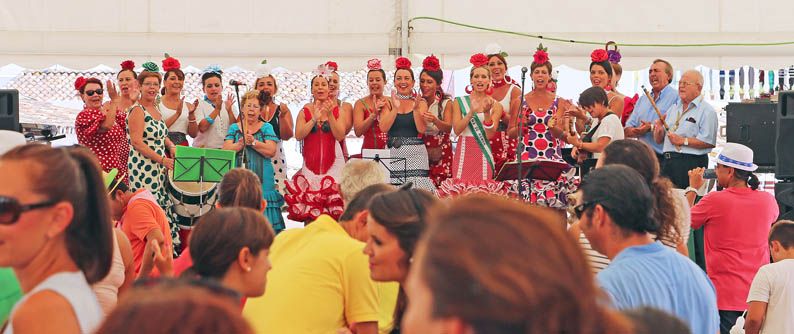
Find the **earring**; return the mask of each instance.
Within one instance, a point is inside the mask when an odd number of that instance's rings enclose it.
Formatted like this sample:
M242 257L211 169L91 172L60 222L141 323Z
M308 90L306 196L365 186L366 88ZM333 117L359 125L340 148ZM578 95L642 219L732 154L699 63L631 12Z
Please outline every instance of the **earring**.
M489 85L485 92L488 95L492 95L493 91L493 86L491 85Z
M246 268L246 271L251 272L252 268L252 266L251 268L250 266Z
M465 87L465 91L467 94L471 94L471 93L473 89L471 84Z

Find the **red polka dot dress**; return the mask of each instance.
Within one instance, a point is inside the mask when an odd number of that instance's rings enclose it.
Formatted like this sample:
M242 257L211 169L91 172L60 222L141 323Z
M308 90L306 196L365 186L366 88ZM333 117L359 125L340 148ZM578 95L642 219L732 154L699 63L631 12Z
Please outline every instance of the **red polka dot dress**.
M524 127L524 152L522 152L522 160L537 159L553 160L562 162L562 141L551 134L548 124L557 110L559 97L548 110L525 110L525 117L526 123ZM574 176L575 172L572 167L562 174L557 181L545 181L537 180L533 181L531 186L524 184L524 196L529 195L530 202L538 205L560 209L568 208L567 196L577 190L578 183ZM513 193L517 192L515 182L513 182ZM527 189L531 189L531 193L527 194Z
M126 112L117 109L114 125L109 131L102 132L100 128L101 123L106 119L105 113L99 109L87 108L78 114L75 123L75 130L79 144L89 148L95 155L98 159L104 171L108 172L115 167L119 172L116 178L123 181L128 185L127 170L127 162L129 154L129 145L126 138L126 127L125 122L126 116Z

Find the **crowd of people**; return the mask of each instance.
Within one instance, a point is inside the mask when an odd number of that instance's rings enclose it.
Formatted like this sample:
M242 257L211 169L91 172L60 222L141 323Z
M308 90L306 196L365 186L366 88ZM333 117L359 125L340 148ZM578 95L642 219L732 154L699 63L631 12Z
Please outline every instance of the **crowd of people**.
M794 331L794 222L777 221L779 210L773 195L759 190L752 149L730 142L716 156L717 191L697 197L716 137L717 112L702 98L703 77L696 70L684 72L677 89L671 86L673 70L669 62L656 58L649 69L649 96L627 98L614 90L622 70L616 50L595 49L590 58L591 85L575 102L556 96L557 83L546 47L539 46L530 66L531 89L525 96L507 73L507 56L499 49L473 55L467 96L451 97L440 88L444 75L434 55L423 60L418 85L409 59L397 58L393 78L387 77L379 59L367 61L369 94L352 104L340 100L338 67L333 61L319 66L310 80L312 99L293 116L287 105L275 103L279 85L266 66L258 67L254 90L242 94L240 105L222 95L222 70L211 66L202 74L203 100L185 101L181 94L185 77L176 58L166 58L160 67L149 61L138 74L132 61L124 61L116 83L78 77L74 86L86 105L75 120L79 146L55 148L17 138L0 143L0 317L4 333L127 333L150 332L187 333L674 333L781 333ZM233 151L235 164L214 188L210 208L186 228L171 188L178 147L191 144L198 148ZM556 180L496 180L503 168L514 160L552 160L567 166ZM349 154L345 140L351 132L364 139L363 150L386 150L405 167L384 172L380 163ZM303 167L289 178L281 142L294 138L302 143ZM688 244L695 229L703 230L703 266L689 258ZM305 227L286 230L285 215ZM396 89L387 96L383 91L389 79Z

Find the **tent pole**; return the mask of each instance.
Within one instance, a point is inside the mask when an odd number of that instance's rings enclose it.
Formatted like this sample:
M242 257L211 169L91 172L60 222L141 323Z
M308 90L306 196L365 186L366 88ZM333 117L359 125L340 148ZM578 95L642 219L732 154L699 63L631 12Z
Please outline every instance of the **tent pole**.
M401 4L401 25L400 34L401 32L400 56L407 57L410 51L408 44L408 32L409 26L408 19L408 4L409 0L400 0Z

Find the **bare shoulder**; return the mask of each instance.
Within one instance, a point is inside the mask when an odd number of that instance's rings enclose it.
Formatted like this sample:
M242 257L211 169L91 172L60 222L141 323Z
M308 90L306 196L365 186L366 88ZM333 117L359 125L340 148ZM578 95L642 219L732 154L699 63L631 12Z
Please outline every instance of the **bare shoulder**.
M66 298L55 292L50 290L43 290L32 295L15 311L12 322L14 327L13 330L17 333L81 333L80 327L74 310ZM42 321L42 315L47 315L47 321Z

